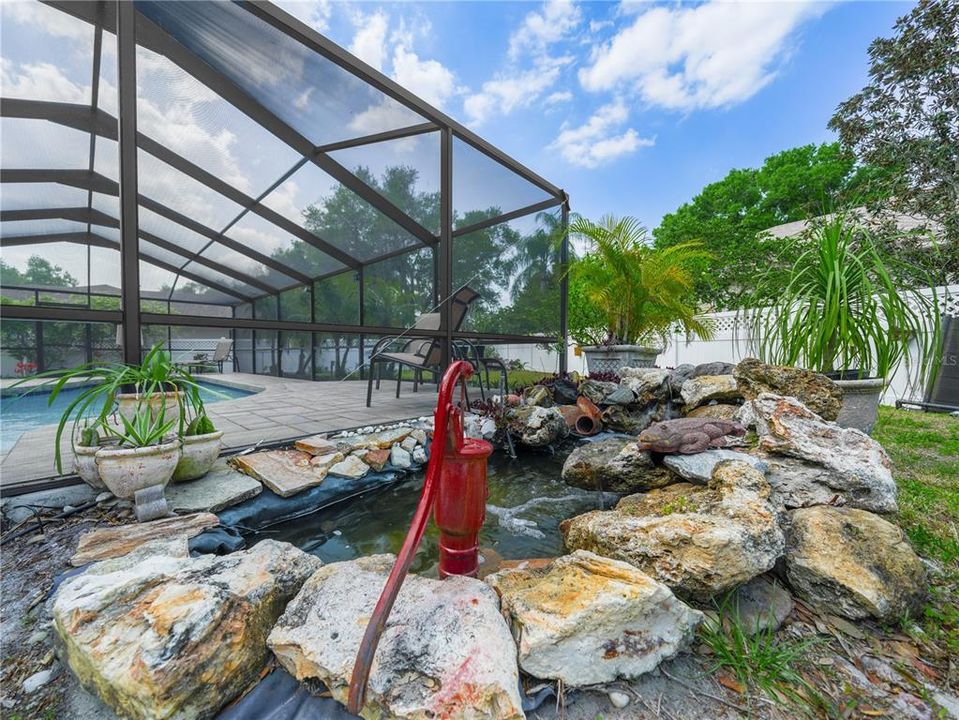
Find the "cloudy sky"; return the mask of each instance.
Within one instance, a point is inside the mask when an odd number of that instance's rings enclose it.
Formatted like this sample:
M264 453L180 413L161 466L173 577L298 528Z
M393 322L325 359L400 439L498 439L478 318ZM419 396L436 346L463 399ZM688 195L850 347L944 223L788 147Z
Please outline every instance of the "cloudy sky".
M710 1L705 3L499 2L360 3L287 2L283 6L365 60L456 117L571 193L574 209L591 217L607 212L636 215L651 227L708 183L723 177L730 168L757 165L768 155L791 146L834 139L825 126L836 105L861 87L866 77L868 42L888 33L897 17L909 10L910 2L755 2L736 4Z

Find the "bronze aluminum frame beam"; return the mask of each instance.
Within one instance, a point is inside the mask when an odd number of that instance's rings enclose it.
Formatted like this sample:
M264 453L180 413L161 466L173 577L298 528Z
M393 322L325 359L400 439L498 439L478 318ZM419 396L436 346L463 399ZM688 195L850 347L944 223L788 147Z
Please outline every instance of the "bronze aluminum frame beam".
M95 233L81 233L61 233L45 235L19 236L12 236L0 237L0 247L10 247L36 245L60 242L67 242L84 245L89 245L120 251L119 244ZM253 299L237 290L202 277L152 256L147 252L141 250L137 257L152 265L187 278L205 286L236 298L242 302L252 302Z
M456 229L452 233L454 238L507 222L519 218L536 213L564 204L565 200L552 198L522 208L472 224L468 226Z

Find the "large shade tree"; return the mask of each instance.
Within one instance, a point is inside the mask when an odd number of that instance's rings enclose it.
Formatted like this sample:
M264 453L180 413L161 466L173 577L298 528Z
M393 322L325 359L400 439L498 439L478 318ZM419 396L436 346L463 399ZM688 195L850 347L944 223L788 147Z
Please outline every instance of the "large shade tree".
M889 207L908 213L923 216L939 224L945 233L939 254L941 279L959 276L959 3L954 0L921 0L910 12L897 21L892 37L876 39L869 47L869 81L863 89L841 104L828 125L837 131L844 146L850 148L864 162L887 171L883 175Z

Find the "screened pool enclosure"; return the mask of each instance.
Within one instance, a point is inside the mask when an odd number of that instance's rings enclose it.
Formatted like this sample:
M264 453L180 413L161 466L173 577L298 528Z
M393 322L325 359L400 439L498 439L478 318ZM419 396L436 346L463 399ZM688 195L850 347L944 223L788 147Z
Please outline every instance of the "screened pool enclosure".
M378 339L403 333L422 312L441 312L441 327L415 333L441 339L447 356L451 341L462 337L484 346L524 345L545 348L565 342L566 292L561 267L566 255L566 193L273 4L262 2L30 2L2 4L2 375L9 377L96 360L135 360L156 341L181 351L200 339L233 338L238 371L318 379L343 377L356 369ZM449 297L464 285L480 293L461 328L452 327ZM565 365L565 352L552 352L557 371Z

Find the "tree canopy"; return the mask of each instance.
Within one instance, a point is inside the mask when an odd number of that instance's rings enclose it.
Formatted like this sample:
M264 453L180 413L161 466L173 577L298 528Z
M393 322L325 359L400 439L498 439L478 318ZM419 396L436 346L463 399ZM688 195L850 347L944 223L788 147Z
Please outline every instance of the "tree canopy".
M656 247L668 247L692 241L701 242L714 259L700 264L695 289L697 299L708 309L736 309L746 301L751 279L772 265L788 266L794 252L793 243L760 235L763 231L777 225L820 215L832 209L864 202L875 195L877 170L858 164L852 154L841 149L837 142L819 145L807 145L783 151L767 158L760 168L733 169L722 180L708 185L690 201L666 216L653 232Z

